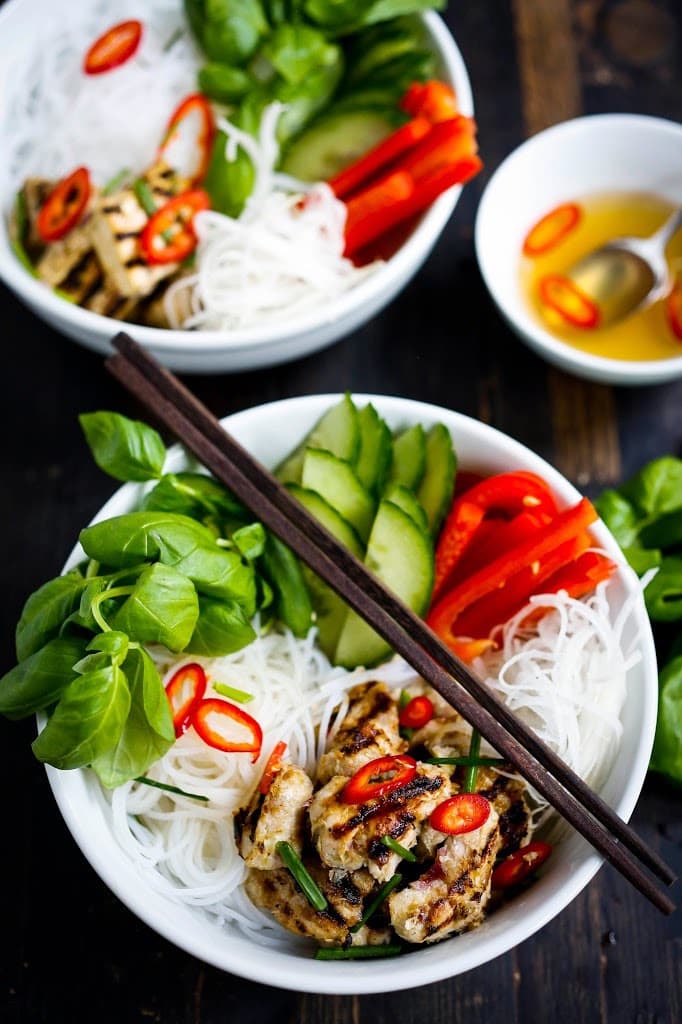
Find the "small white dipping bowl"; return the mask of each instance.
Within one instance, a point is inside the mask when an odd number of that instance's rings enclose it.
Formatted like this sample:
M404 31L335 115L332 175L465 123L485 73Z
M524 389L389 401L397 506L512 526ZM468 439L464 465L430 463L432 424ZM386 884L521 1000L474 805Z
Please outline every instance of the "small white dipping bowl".
M475 230L476 253L483 278L501 313L522 340L548 361L577 376L615 385L636 385L653 384L682 377L682 346L679 357L642 361L622 361L592 355L557 339L536 320L523 295L520 280L520 263L523 240L531 226L556 205L596 192L623 191L644 191L656 194L676 204L682 204L682 125L662 119L628 114L606 114L584 117L558 124L532 137L509 155L488 182L478 209Z
M501 955L532 935L565 908L594 876L603 861L577 833L570 833L556 848L534 883L491 914L478 929L428 947L421 947L397 960L323 962L313 959L312 951L302 952L299 940L277 949L261 946L229 927L221 929L185 905L173 902L150 886L114 838L110 809L95 775L88 770L62 771L46 768L61 814L82 852L109 888L144 922L181 949L218 968L264 984L301 991L348 994L408 989L465 972ZM627 697L622 712L623 740L600 795L626 820L630 817L644 781L653 740L657 706L657 667L650 625L634 574L628 570L618 573L610 589L614 617L626 599L635 596L626 642L637 636L640 660L628 675ZM520 468L544 476L563 506L577 502L579 492L549 464L514 440L488 426L452 411L401 398L357 395L360 404L371 400L393 430L418 422L426 426L440 421L449 428L462 466L488 474ZM341 395L294 398L254 408L224 419L224 425L240 443L267 465L277 464ZM121 487L95 517L95 521L132 511L141 497L143 486L130 484ZM615 558L622 560L617 544L602 522L592 527L596 541ZM165 469L175 472L188 465L182 450L174 447ZM77 546L65 567L65 572L84 556Z
M235 372L283 363L317 351L343 338L376 315L403 289L424 263L452 214L461 192L460 185L449 190L431 205L400 249L375 273L344 294L321 307L278 323L230 332L214 332L162 329L126 323L93 313L58 297L20 264L10 247L5 221L13 200L13 188L0 166L0 207L3 213L0 234L0 278L34 312L61 333L98 352L110 354L110 338L123 328L168 367L182 372L203 373ZM33 26L42 19L57 18L52 0L11 0L0 10L0 96L16 65L35 58ZM467 115L473 114L472 94L466 67L460 52L443 20L431 11L422 16L428 42L438 58L438 74L455 88L461 111ZM0 118L0 152L5 149ZM45 167L45 176L50 177L50 169Z

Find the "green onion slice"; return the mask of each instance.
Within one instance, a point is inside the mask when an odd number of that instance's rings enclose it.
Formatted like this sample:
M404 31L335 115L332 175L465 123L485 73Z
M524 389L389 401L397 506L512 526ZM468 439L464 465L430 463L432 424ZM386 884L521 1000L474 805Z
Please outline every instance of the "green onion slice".
M118 191L130 175L131 171L127 168L123 168L105 184L102 190L102 195L106 197Z
M385 834L380 841L383 845L409 862L416 862L417 858L411 850L403 846L390 836Z
M402 946L395 944L390 945L367 946L333 947L320 948L316 951L315 960L341 960L382 958L396 956L402 953Z
M366 909L360 921L349 929L351 933L356 933L367 923L390 894L402 881L402 874L396 873L379 891ZM381 948L379 947L355 947L358 948Z
M493 757L484 757L472 758L468 756L450 757L436 757L424 759L424 763L435 765L447 765L468 767L473 766L479 767L500 765L506 763L505 758Z
M208 802L210 798L204 795L189 793L177 787L167 784L145 777L137 777L135 781L142 784L178 795L201 801Z
M479 731L473 728L472 732L468 756L472 763L467 767L463 788L463 792L468 793L473 793L476 789L476 785L478 769L476 762L479 757L480 751L481 737Z
M247 703L254 699L254 695L246 691L221 683L214 683L213 687L215 691L222 695L239 703Z
M133 189L140 205L150 218L157 210L157 206L151 190L148 184L145 180L140 178L133 183Z
M325 910L328 905L327 900L307 870L290 843L283 841L278 841L275 849L313 908L319 911Z

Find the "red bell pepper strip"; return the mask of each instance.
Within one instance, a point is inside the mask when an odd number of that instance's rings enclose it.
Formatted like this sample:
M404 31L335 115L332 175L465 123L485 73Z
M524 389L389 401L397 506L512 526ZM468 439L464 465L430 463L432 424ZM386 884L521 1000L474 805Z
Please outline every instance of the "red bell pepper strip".
M469 157L435 172L417 183L405 172L397 172L351 199L347 205L348 213L346 228L345 256L352 257L361 249L398 224L422 212L444 192L455 185L465 183L481 169L483 163L476 157ZM390 193L386 188L391 181ZM373 193L371 203L369 193Z
M417 765L413 758L404 754L399 755L387 755L373 760L362 766L347 782L342 792L342 800L349 804L358 804L387 795L410 782L415 777Z
M496 558L535 535L539 528L546 526L555 517L541 511L527 510L520 513L512 519L507 521L495 518L486 521L484 525L492 527L484 531L480 529L448 578L448 586L454 585L490 563Z
M408 172L417 181L427 177L435 171L476 155L477 151L475 122L471 118L460 116L434 125L428 135L401 159L399 169Z
M188 726L193 709L203 697L206 689L207 678L203 667L197 663L188 663L176 671L166 686L166 692L170 705L176 736L182 735Z
M449 645L458 658L467 664L471 663L474 659L480 656L490 649L496 647L495 641L489 638L476 639L454 638Z
M283 741L279 741L273 749L267 762L259 784L259 791L262 795L268 793L275 775L281 770L282 764L282 758L288 745Z
M673 287L666 300L666 314L669 325L676 338L682 341L682 282L678 280Z
M47 243L55 241L63 237L77 224L86 208L91 192L90 176L86 167L79 167L55 186L40 209L36 223L37 230L42 240Z
M110 28L97 39L90 47L86 53L83 64L83 69L86 74L91 75L101 74L120 66L133 56L139 47L142 36L143 26L139 20L134 19L122 22Z
M262 729L258 722L241 707L217 698L208 698L200 701L193 706L190 722L200 737L211 747L226 752L252 752L252 764L258 759L262 745ZM246 730L248 736L234 739L235 723L240 731Z
M430 817L429 823L435 830L451 835L459 835L468 833L481 827L490 818L491 804L485 797L476 793L460 793L446 800L435 808Z
M467 609L480 599L494 593L499 596L511 579L524 568L531 567L557 548L581 534L598 516L588 499L583 498L577 505L558 514L554 520L512 551L501 556L449 591L435 603L427 617L428 624L447 644L458 636L476 636L457 628L457 621Z
M444 82L436 80L432 80L425 83L414 82L407 90L400 103L401 108L412 116L424 117L434 123L453 118L459 113L456 95L451 86Z
M472 541L485 517L486 511L482 505L468 500L467 496L455 501L442 528L436 549L433 593L431 600L435 601L440 595L453 570Z
M179 162L173 155L172 149L175 142L180 142L184 131L188 131L194 121L193 132L197 158L195 167L183 172L190 180L190 185L195 186L203 180L210 162L213 143L216 131L214 115L210 103L202 93L196 93L188 96L181 102L171 116L158 152L158 157L163 159L172 166L177 166ZM183 149L192 148L187 146L187 140L182 140Z
M197 244L197 237L191 224L196 213L209 208L210 202L208 194L202 190L194 190L181 193L173 198L150 217L140 237L141 253L148 264L163 264L182 261L193 252Z
M399 716L399 723L402 728L419 729L426 725L434 717L434 709L432 701L426 695L418 695L411 699L405 706L400 709Z
M542 593L553 594L564 591L572 598L578 599L591 592L599 583L608 579L617 568L617 564L599 552L585 551L573 561L564 566L543 582ZM537 605L524 620L524 626L533 624L546 613L547 609Z
M412 148L431 131L431 123L423 118L417 117L401 127L379 143L362 157L330 179L328 183L338 198L345 199L352 193L365 186L381 171Z
M482 474L470 471L458 469L455 481L454 498L460 497L478 483L482 482L485 478Z
M599 327L601 316L598 306L570 279L561 275L548 275L539 282L540 298L544 305L558 313L568 325L581 329L593 329Z
M552 845L537 840L521 848L510 855L492 872L492 888L501 889L509 888L518 884L536 870L545 862L552 852Z
M525 256L534 257L548 252L562 241L578 224L582 216L580 207L574 203L564 203L553 209L536 223L527 234L523 244L522 251Z

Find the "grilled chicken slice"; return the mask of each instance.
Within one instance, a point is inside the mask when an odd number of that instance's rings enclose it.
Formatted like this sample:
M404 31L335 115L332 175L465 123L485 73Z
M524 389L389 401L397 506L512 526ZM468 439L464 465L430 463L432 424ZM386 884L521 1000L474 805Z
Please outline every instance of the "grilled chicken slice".
M522 780L505 776L490 768L478 768L476 790L490 801L498 814L501 839L500 856L506 856L514 852L529 841L532 830L531 813L525 798L526 787Z
M366 866L373 878L385 883L393 874L401 858L382 844L382 836L390 836L408 849L416 844L421 823L425 821L438 804L450 796L451 788L447 774L436 766L419 764L416 775L410 782L381 798L376 798L362 804L348 804L343 801L341 794L348 780L346 776L335 776L321 789L315 793L309 811L312 837L323 863L331 867L353 871Z
M379 682L369 682L355 687L349 693L350 705L341 725L328 750L320 759L318 770L318 781L323 784L335 776L351 776L367 762L385 755L403 753L408 745L400 736L397 704L386 684Z
M472 928L481 922L490 893L492 871L501 842L497 814L493 807L487 821L479 829L460 836L449 836L439 849L434 864L425 874L402 890L392 893L388 900L391 924L398 935L410 943L431 943L444 938L450 934Z
M241 826L240 851L248 867L264 870L281 868L282 862L275 848L278 841L288 841L300 856L302 848L305 808L312 795L313 785L306 773L295 765L285 764L274 776L268 791L264 796L257 791Z
M101 280L102 274L101 269L93 252L92 242L88 229L88 223L87 219L70 231L62 238L47 245L43 254L36 265L36 272L40 278L53 288L60 287L65 290L64 285L74 268L81 267L86 261L93 262L96 266Z
M452 708L453 714L447 717L438 716L433 718L424 726L413 734L411 741L411 747L424 746L433 757L462 756L467 754L471 739L471 726L458 714Z
M140 247L140 236L149 218L139 201L134 189L130 187L100 199L91 220L91 236L97 255L112 286L122 295L139 298L150 294L159 282L175 273L178 268L178 263L149 265L143 258ZM174 170L162 162L158 162L146 172L143 178L158 209L188 185Z

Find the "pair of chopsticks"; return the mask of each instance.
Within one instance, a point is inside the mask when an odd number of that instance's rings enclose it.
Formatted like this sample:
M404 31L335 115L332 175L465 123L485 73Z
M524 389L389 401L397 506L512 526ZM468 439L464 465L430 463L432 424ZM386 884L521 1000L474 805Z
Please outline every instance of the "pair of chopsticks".
M163 424L277 536L349 604L508 761L607 860L663 913L670 914L676 906L644 870L643 864L668 885L676 879L672 871L609 806L527 727L445 646L431 629L392 593L289 494L286 488L225 431L221 424L193 394L130 337L122 333L112 340L117 353L107 360L107 368L156 420Z

